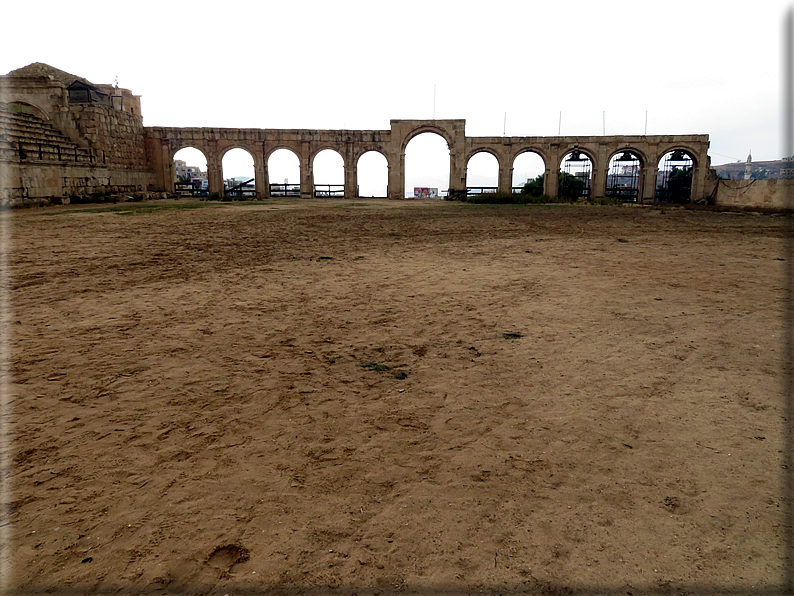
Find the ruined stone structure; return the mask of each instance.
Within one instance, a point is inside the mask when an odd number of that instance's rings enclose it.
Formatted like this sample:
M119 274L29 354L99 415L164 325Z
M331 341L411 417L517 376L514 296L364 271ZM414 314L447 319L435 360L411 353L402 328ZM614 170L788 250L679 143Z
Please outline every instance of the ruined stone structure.
M126 90L107 85L96 86L46 65L34 64L0 78L0 202L18 204L45 199L97 193L134 193L154 189L154 178L146 153L145 132L142 122L139 97Z
M466 137L464 120L392 120L389 130L303 130L143 127L139 98L127 90L107 85L95 85L46 65L34 64L0 78L0 168L3 172L1 201L16 203L41 197L64 197L95 192L173 192L175 179L174 154L185 146L199 149L207 159L209 192L223 194L222 158L231 148L243 148L253 156L257 197L269 197L268 157L282 147L293 151L300 160L300 196L313 197L313 160L324 149L336 150L343 158L345 175L344 195L351 198L357 195L357 160L368 151L380 152L388 162L388 198L401 199L405 196L405 149L412 138L427 131L443 136L450 150L449 190L465 191L467 161L478 152L491 153L499 163L498 191L510 193L514 159L527 150L539 154L545 164L544 195L558 196L558 176L564 157L573 150L591 160L590 196L605 196L610 159L623 152L630 152L639 160L638 201L652 201L655 197L659 164L663 156L673 150L684 152L692 159L691 201L705 199L711 190L707 185L709 135L516 137Z
M343 157L345 172L345 197L355 197L358 159L367 151L378 151L388 160L388 198L399 199L404 197L405 149L412 137L427 132L437 133L445 139L450 149L450 171L449 190L464 190L466 186L466 168L469 158L480 152L489 152L499 162L499 192L511 192L514 159L523 152L532 151L543 157L546 169L544 194L557 197L557 172L565 155L576 149L592 161L592 197L605 196L609 160L618 153L630 151L641 158L640 200L654 200L659 160L669 152L680 148L693 158L692 199L704 198L709 167L708 135L554 137L466 137L464 120L456 120L391 120L391 130L350 131L346 130L297 130L147 127L147 141L159 188L171 190L174 178L172 164L175 153L186 146L198 149L206 156L210 192L222 192L222 157L233 148L244 148L254 157L257 195L267 197L269 190L267 159L275 150L286 148L294 152L300 159L301 197L312 197L313 159L323 149L333 149Z
M718 180L714 195L715 205L746 208L783 209L792 208L791 198L794 194L794 179L779 179L726 180Z

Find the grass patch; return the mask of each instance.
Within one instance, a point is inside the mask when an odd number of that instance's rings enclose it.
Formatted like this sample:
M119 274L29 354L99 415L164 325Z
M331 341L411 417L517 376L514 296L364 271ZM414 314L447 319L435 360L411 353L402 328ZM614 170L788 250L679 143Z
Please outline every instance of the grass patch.
M152 213L169 210L189 210L205 208L215 208L218 206L204 202L192 202L190 203L146 204L131 204L127 203L120 205L79 209L73 209L52 211L41 214L50 216L77 213L114 213L120 215L139 215Z
M595 205L620 205L624 204L624 201L618 197L596 197L588 200L588 203Z
M472 204L511 204L516 205L539 204L568 203L576 202L575 200L567 197L550 197L545 195L535 196L529 194L501 193L487 193L483 194L465 197L461 201Z
M508 340L517 339L523 337L523 334L519 332L506 332L502 334L504 339L510 339Z
M370 370L381 372L390 370L389 366L371 361L360 365L363 369Z

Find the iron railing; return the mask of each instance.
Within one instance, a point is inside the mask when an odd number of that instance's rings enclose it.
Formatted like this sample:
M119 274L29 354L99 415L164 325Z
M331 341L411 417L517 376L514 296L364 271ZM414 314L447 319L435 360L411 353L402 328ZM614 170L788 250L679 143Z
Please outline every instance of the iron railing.
M314 192L314 197L322 198L337 197L344 197L344 185L324 184L326 185L314 185L313 194Z
M300 197L300 184L270 184L270 197Z

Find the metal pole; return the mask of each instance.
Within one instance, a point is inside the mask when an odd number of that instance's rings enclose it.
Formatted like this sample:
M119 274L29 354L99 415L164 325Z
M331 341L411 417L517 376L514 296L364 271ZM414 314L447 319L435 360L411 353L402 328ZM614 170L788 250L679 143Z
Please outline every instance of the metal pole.
M436 108L436 84L434 84L433 103L433 118L431 119L435 120Z
M648 116L648 112L646 109L645 122L645 131L644 135L647 136L647 132Z
M602 114L602 133L604 137L605 135L605 111L603 111Z
M560 111L559 115L558 132L558 136L561 136L561 124L562 112Z

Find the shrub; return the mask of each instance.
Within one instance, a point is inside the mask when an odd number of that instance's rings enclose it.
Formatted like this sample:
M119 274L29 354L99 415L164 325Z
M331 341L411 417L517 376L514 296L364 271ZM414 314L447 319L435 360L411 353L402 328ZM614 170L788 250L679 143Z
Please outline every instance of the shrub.
M597 197L589 199L589 202L594 205L620 205L624 202L618 197Z
M475 204L514 204L518 205L533 204L558 203L566 203L573 202L570 198L564 197L550 197L546 195L534 196L527 193L516 194L510 193L487 193L463 198L463 201Z

